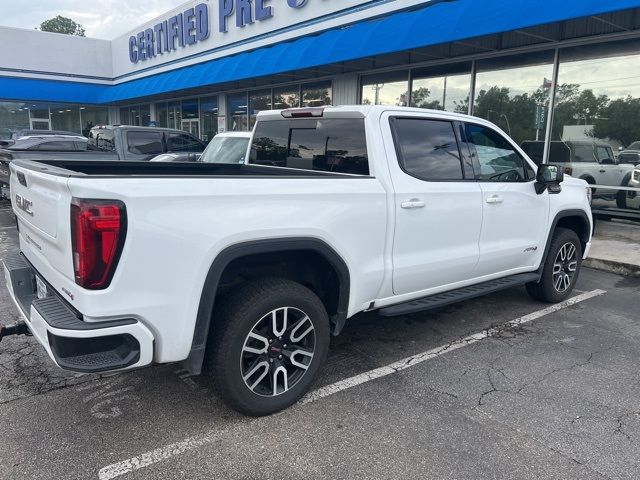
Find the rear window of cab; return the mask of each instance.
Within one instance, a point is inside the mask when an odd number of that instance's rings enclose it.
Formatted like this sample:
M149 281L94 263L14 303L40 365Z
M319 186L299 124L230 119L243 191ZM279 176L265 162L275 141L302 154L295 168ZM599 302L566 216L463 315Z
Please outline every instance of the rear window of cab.
M250 164L339 173L344 174L369 175L369 169L364 119L340 119L320 118L317 119L267 120L257 123L251 150Z

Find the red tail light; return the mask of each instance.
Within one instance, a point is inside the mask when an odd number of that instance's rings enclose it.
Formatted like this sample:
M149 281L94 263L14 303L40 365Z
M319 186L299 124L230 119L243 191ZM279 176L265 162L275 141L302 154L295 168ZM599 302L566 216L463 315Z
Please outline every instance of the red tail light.
M572 168L570 167L565 167L564 172L565 175L567 175L571 176L573 172Z
M71 228L73 259L75 278L76 283L86 289L97 290L107 288L111 281L121 253L126 235L126 211L124 203L116 200L90 200L74 198L71 205Z

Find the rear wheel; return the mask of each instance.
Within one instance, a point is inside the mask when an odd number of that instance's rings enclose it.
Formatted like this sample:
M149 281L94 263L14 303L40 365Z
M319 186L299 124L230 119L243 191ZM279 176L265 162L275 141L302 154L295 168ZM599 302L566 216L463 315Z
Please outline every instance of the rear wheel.
M320 299L309 289L295 282L282 279L262 279L246 283L226 298L214 315L215 321L207 351L206 369L211 375L217 391L229 406L242 413L254 416L268 415L288 407L298 400L308 391L326 358L330 337L328 316Z
M582 245L576 233L572 230L561 228L556 228L544 266L540 282L527 284L526 289L533 298L551 303L558 303L569 297L577 281L582 261Z

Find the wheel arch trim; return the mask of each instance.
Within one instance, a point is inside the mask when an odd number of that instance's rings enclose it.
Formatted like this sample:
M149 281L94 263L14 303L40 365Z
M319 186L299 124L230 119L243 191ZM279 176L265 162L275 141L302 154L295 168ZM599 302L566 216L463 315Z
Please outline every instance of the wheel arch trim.
M549 230L546 243L543 257L538 271L542 276L542 271L547 260L553 236L557 228L558 224L563 218L576 217L581 219L584 223L585 229L583 234L579 236L581 241L586 244L589 241L592 229L592 223L585 211L577 209L562 210L556 214Z
M204 283L198 307L191 348L189 355L183 363L186 369L192 374L201 374L208 336L210 329L216 294L223 273L228 265L234 260L251 255L292 251L310 251L320 255L330 264L337 274L339 281L339 295L337 313L331 316L334 336L339 334L345 324L348 310L350 291L350 275L348 267L343 258L330 246L322 240L311 237L289 237L248 241L231 245L222 250L215 258L210 267Z

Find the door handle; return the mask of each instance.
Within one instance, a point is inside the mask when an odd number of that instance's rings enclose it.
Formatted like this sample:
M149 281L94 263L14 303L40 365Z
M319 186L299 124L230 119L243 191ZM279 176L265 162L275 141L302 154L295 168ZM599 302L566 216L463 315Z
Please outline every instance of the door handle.
M499 204L503 203L504 200L502 196L498 195L490 195L486 200L487 203L490 204Z
M603 170L599 170L600 173L606 173L606 170L602 169Z
M401 208L406 209L412 209L423 208L425 207L425 203L419 199L415 198L408 201L402 202L401 204Z

